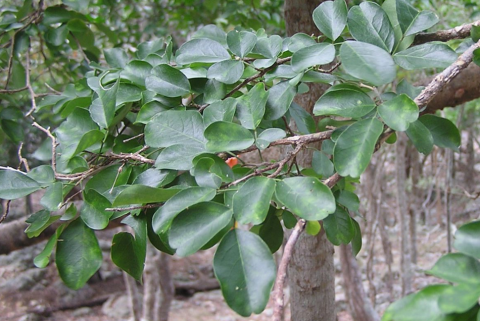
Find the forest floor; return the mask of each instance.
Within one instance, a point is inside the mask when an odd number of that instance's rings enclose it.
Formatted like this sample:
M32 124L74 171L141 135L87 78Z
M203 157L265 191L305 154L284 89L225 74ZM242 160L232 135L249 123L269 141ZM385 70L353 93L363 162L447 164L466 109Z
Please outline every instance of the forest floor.
M100 272L101 278L94 278L83 288L78 291L73 291L65 287L60 281L54 263L44 269L36 269L33 264L33 257L40 252L45 242L0 257L0 321L38 321L42 320L61 321L109 321L128 320L130 316L122 273L109 260L109 245L115 230L98 232L105 260ZM271 320L273 309L270 303L262 314L244 318L237 315L226 305L219 290L199 292L190 295L177 295L173 302L170 313L170 321L226 321L255 320L264 321ZM392 253L395 261L391 268L394 280L392 294L385 283L387 270L379 236L375 240L372 272L373 278L370 284L365 276L368 255L366 245L356 258L362 271L364 287L370 298L375 298L375 308L381 315L391 301L401 297L401 284L399 267L400 247L398 225L387 228L393 246ZM437 226L418 225L418 263L413 266L414 272L413 290L418 290L428 284L439 281L433 277L427 275L423 272L432 267L438 258L446 252L446 230ZM211 264L214 250L212 249L184 258L173 257L170 262L174 280L181 281L193 281L198 279L200 270L212 277ZM338 254L335 254L336 282L336 308L339 321L353 321L348 311L345 294L342 287L341 269ZM470 218L462 218L462 222L456 222L457 227ZM288 302L288 288L285 288L286 302ZM290 320L288 307L286 313L286 320ZM370 294L373 288L376 295Z

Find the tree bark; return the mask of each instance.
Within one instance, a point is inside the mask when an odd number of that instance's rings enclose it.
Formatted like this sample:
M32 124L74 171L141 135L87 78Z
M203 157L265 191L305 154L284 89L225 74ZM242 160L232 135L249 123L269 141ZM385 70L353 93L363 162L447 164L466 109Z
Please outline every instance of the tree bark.
M335 275L333 257L334 250L332 245L327 239L323 231L316 236L311 236L305 233L301 235L294 250L288 271L291 299L291 310L292 320L299 321L310 321L314 320L331 321L336 320L335 307ZM312 19L312 12L323 0L312 1L300 0L286 0L284 9L287 34L291 36L296 33L301 32L308 34L320 34ZM327 88L325 85L311 84L309 93L297 96L294 101L304 108L307 112L312 113L314 104ZM311 164L312 156L311 151L305 151L297 156L297 161L300 166L307 166Z
M380 319L378 314L374 309L371 303L368 299L363 287L361 273L356 260L353 255L351 245L342 244L340 247L340 258L344 283L344 287L349 304L353 319L356 321L379 321Z

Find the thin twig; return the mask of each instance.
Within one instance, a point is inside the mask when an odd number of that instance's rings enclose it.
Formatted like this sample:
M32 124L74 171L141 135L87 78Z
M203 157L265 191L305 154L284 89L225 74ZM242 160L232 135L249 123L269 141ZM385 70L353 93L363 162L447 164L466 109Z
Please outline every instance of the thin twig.
M26 53L26 66L25 70L26 86L27 87L30 94L31 100L31 108L27 113L25 116L28 117L34 112L35 112L37 108L35 98L35 93L31 84L30 77L30 57L29 48Z
M280 264L277 273L273 294L274 304L273 321L279 321L283 320L284 304L284 286L287 273L287 268L293 253L294 246L305 228L306 224L306 220L300 219L295 226L285 246Z
M22 141L19 146L17 154L19 159L19 164L18 169L20 170L22 166L23 165L27 173L28 172L30 171L30 168L27 159L25 159L22 155L22 149L24 144Z
M0 89L0 94L11 94L16 93L27 90L28 89L26 86L21 88L15 89Z
M5 202L4 209L2 216L0 218L0 223L1 223L8 217L10 206L11 200L8 200Z
M51 132L49 128L45 128L40 125L36 122L33 122L32 125L37 128L43 132L51 139L52 143L52 158L51 165L52 163L52 168L55 174L57 174L56 167L56 152L57 142L56 138Z

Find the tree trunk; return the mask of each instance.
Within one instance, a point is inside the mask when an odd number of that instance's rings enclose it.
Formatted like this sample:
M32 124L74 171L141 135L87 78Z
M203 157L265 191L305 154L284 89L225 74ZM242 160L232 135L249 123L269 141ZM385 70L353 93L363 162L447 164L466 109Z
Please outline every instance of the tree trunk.
M361 273L355 258L353 256L351 245L342 244L340 247L340 258L344 283L344 287L349 304L353 319L356 321L378 321L380 320L379 316L368 299L363 287Z
M310 236L305 233L301 235L294 250L288 271L291 299L291 310L292 320L299 321L310 321L314 320L331 321L336 320L335 307L335 274L333 260L333 246L327 239L323 231L316 236ZM312 12L322 1L286 0L284 8L287 34L292 35L299 32L303 32L307 34L320 34L312 19ZM318 84L309 85L310 91L295 98L295 102L311 113L315 102L325 91L326 87ZM311 164L312 153L307 151L297 156L297 161L300 166L307 166Z

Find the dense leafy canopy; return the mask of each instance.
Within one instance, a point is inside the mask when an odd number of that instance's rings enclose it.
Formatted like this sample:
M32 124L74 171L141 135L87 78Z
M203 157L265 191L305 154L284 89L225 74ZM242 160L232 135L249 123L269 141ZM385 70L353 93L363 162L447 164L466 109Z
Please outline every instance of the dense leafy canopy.
M404 131L420 152L429 154L434 145L458 150L460 139L459 131L450 120L431 115L419 116L420 109L400 84L396 92L382 97L381 91L395 90L393 83L401 69L445 68L458 56L447 44L426 44L410 47L412 36L433 26L439 20L433 12L416 10L405 0L391 0L384 7L368 1L348 8L344 0L323 2L313 13L313 19L323 37L300 34L287 38L269 34L245 16L244 26L226 33L216 25L204 26L176 50L171 37L151 39L129 48L126 34L116 34L102 19L83 14L83 2L64 1L65 5L52 6L36 12L27 5L19 11L3 11L0 26L2 43L14 35L8 90L29 87L28 73L20 58L28 50L29 42L37 36L43 37L51 51L76 50L82 55L77 72L82 75L60 93L32 98L37 107L26 115L48 136L35 154L38 159L51 164L37 166L27 173L6 167L0 169L0 197L7 200L19 198L41 189L47 189L41 203L45 209L30 216L27 233L31 238L60 218L52 212L68 206L58 231L34 261L37 266L45 267L54 248L59 274L69 287L79 289L100 266L102 257L93 229L105 229L111 220L122 217L135 233L121 232L114 237L111 253L113 262L137 279L141 280L148 240L161 251L186 256L219 243L214 259L214 268L225 298L230 307L243 316L263 312L275 279L276 269L272 254L282 245L283 233L280 221L288 228L294 227L297 217L308 221L307 233L319 233L321 219L329 241L337 245L352 242L356 254L362 242L358 224L350 215L358 211L359 199L347 186L364 172L380 142L394 131ZM479 229L475 226L459 230L456 246L466 254L445 257L430 272L460 285L429 288L392 306L388 311L386 319L402 320L401 311L407 305L419 310L419 300L441 299L429 314L463 313L476 303L478 290L465 284L479 281L474 242L469 237ZM336 120L341 117L335 130L319 137L315 119L293 101L295 96L308 91L308 83L323 83L333 85L315 104L313 114ZM251 165L242 160L242 152L266 149L274 145L292 145L293 149L282 159ZM15 143L21 142L23 115L4 108L0 114L3 132ZM295 156L312 141L325 141L322 150L313 150L312 170L295 165ZM83 186L84 205L78 211L66 195L74 185ZM468 280L448 277L444 269L455 264L459 274L466 275L465 264L472 269ZM448 302L460 290L470 294L458 297L465 309L452 309ZM100 51L95 44L97 35L108 38L114 47ZM322 180L336 174L342 175L342 184L327 186ZM205 1L202 5L215 13L217 1ZM280 19L271 14L269 22L280 28ZM229 157L239 157L231 167L224 161ZM289 137L311 134L309 141ZM0 54L3 63L8 50L2 47ZM145 209L158 206L153 215ZM244 229L247 224L254 225L249 232ZM56 128L50 132L48 121Z

